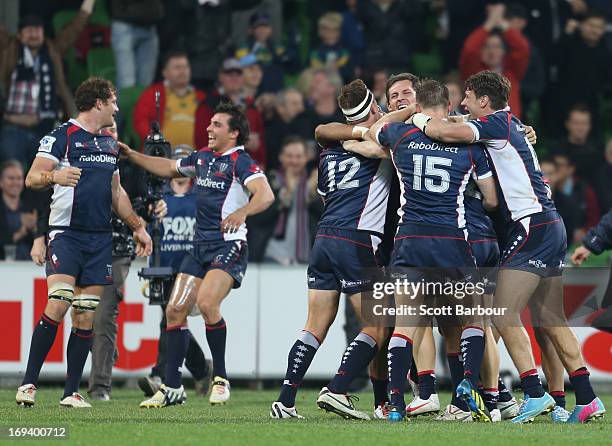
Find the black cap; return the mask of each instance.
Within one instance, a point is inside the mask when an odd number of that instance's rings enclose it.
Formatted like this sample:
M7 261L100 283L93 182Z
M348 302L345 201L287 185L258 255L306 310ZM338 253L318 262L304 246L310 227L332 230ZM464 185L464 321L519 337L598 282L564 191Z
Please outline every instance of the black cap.
M38 16L32 14L28 14L20 18L18 28L20 30L24 28L29 26L40 27L44 27L44 22L42 18Z
M256 27L260 25L265 25L270 26L271 24L271 19L269 14L261 12L257 12L253 14L252 14L250 18L250 26L252 27Z

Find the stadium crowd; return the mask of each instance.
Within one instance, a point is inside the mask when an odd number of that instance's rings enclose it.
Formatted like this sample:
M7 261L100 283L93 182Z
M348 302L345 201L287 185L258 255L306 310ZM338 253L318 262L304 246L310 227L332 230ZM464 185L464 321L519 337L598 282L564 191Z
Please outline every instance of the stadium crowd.
M336 99L343 83L361 76L382 105L386 104L385 85L390 74L409 71L419 76L443 79L450 90L454 110L460 111L464 79L485 68L503 73L512 83L511 111L538 131L537 151L571 241L578 242L612 205L612 9L606 0L527 0L502 2L493 0L334 0L319 2L300 0L68 0L50 2L16 0L4 2L0 17L0 190L0 259L28 260L31 243L36 234L37 218L49 202L24 187L24 173L32 162L42 136L74 114L73 89L92 74L113 80L118 87L120 139L140 148L155 114L155 92L161 93L160 128L173 147L184 144L198 148L208 145L207 127L218 103L229 102L246 107L250 130L246 149L264 170L277 198L271 209L249 219L250 259L285 264L306 263L322 204L316 194L316 147L313 131L318 124L344 121Z

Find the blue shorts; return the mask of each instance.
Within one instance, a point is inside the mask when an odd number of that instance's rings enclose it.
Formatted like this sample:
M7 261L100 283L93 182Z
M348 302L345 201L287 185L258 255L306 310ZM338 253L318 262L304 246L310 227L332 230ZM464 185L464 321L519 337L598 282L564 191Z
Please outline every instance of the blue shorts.
M381 238L367 231L349 230L335 228L319 227L311 252L309 265L307 272L308 288L318 290L337 290L349 295L365 291L372 291L374 282L383 280L382 272L376 254Z
M179 269L179 273L183 273L199 278L203 278L208 271L216 269L224 271L230 275L234 280L233 288L239 288L242 280L246 271L248 258L248 247L245 241L236 240L234 241L195 242L193 249L186 254Z
M463 230L454 228L413 223L406 223L399 226L395 239L391 262L392 269L395 273L404 268L438 269L445 276L459 280L472 274L476 268L476 264ZM409 278L417 280L417 276Z
M50 229L49 234L49 239L47 247L47 254L46 271L47 277L56 274L64 274L75 278L76 285L81 287L95 285L107 285L112 284L112 233L80 230L68 228L64 229Z
M481 236L477 234L469 234L468 239L476 264L479 269L483 268L479 277L486 278L485 294L494 294L497 276L497 270L499 265L500 253L498 242L496 238L488 236Z
M564 223L557 211L550 211L531 215L509 225L507 242L502 252L500 263L501 268L524 270L537 274L543 277L552 277L561 275L567 248L567 238Z

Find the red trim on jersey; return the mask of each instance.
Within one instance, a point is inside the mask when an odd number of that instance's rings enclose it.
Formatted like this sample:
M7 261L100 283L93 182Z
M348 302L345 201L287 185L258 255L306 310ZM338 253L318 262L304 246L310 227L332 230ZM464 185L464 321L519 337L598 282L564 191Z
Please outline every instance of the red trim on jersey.
M372 248L372 246L367 244L355 241L348 238L341 237L337 236L332 236L323 234L319 234L315 236L317 237L315 238L328 238L341 240L353 243L354 244L368 248Z
M560 222L560 219L556 219L551 221L535 224L531 225L530 223L530 228L532 228L546 225L558 222Z
M478 243L493 242L497 242L497 239L495 238L488 238L488 239L470 240L467 241L470 243Z
M402 236L394 238L395 241L402 239L409 238L434 238L445 239L460 240L464 241L466 240L462 237L442 236L424 235L405 235L407 236Z
M392 150L393 151L395 151L396 148L403 139L408 136L412 134L420 131L420 129L419 128L415 128L410 130L409 130L402 135L398 140L394 146Z

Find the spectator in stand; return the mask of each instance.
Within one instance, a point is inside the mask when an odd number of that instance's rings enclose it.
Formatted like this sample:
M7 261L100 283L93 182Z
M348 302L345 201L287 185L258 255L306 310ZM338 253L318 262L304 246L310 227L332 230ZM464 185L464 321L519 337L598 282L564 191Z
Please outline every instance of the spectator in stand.
M208 137L205 130L209 123L212 112L208 110L205 100L205 93L191 86L191 71L190 62L185 52L172 52L165 59L162 72L163 82L154 83L142 93L135 106L133 114L135 129L143 142L149 133L151 121L156 120L155 93L160 92L160 126L165 138L174 146L185 144L191 147L200 147L208 145Z
M527 110L532 101L538 101L545 91L547 80L547 67L541 54L539 48L532 43L526 35L525 37L529 43L530 51L528 67L524 77L520 84L521 92L521 102L523 110ZM528 16L527 9L522 5L518 3L511 3L506 6L504 17L508 24L510 29L515 29L523 35L528 23Z
M110 0L111 28L111 41L117 69L117 75L116 84L118 88L124 88L136 85L149 86L154 79L159 51L159 42L156 28L156 24L164 15L162 0Z
M300 76L297 83L298 87L307 99L308 105L308 111L311 116L311 123L313 130L317 125L332 122L344 122L345 118L337 106L337 96L342 85L342 80L337 72L323 69L306 69Z
M568 244L580 242L586 233L587 229L598 223L600 216L600 210L596 195L591 186L583 180L575 175L575 166L572 160L567 154L562 153L558 153L553 156L557 170L557 192L564 196L566 207L561 205L559 211L564 220L567 232ZM555 201L559 207L560 202Z
M415 0L358 0L356 14L362 24L366 44L365 57L365 68L386 67L392 72L403 72L409 66L411 53L420 49L425 38L422 2Z
M568 155L576 167L576 175L583 179L590 181L599 166L601 165L603 149L592 140L592 117L591 112L584 104L576 104L568 112L565 122L565 128L567 132L567 136L562 140L557 143L553 152L561 152Z
M387 104L386 91L386 85L389 78L389 74L387 70L383 68L377 68L368 72L364 74L364 80L368 86L371 90L379 106L386 108Z
M245 147L253 159L265 170L267 160L264 125L261 113L256 107L253 97L245 95L245 81L242 66L238 60L231 58L224 61L218 75L218 87L209 94L206 100L208 106L208 110L214 110L220 102L228 102L244 107L250 127L250 135ZM212 117L212 111L206 121L208 123Z
M505 6L501 4L489 5L487 12L487 18L483 25L472 32L465 41L460 58L459 66L462 78L466 79L471 75L483 70L492 70L503 74L510 80L512 87L509 99L509 105L514 115L521 117L520 83L524 77L528 67L530 50L528 40L516 29L510 28L508 21L504 19Z
M27 165L33 160L40 139L52 130L59 118L58 111L61 107L67 117L75 115L75 109L70 91L65 78L62 58L64 54L76 41L79 34L84 28L93 9L95 0L84 0L78 13L74 18L53 40L46 38L42 19L36 16L23 16L19 23L19 31L17 37L0 32L0 95L5 101L0 107L5 112L0 130L0 161L8 159L16 159Z
M612 209L612 138L610 138L607 143L605 149L605 164L598 169L594 183L594 185L600 205L601 209L605 212Z
M244 83L243 91L245 96L257 99L261 92L263 94L261 82L262 84L263 73L261 65L254 54L248 54L239 60L241 66L243 71Z
M311 51L310 58L310 66L313 68L325 68L338 71L346 82L350 81L354 75L354 67L349 50L340 41L342 21L342 14L334 12L328 12L320 17L318 23L318 34L320 42L319 46Z
M465 95L464 88L459 76L453 71L444 77L444 85L448 88L449 92L449 97L451 105L451 113L458 114L462 115L467 113L466 112L461 104L461 103Z
M366 47L363 31L363 27L358 18L357 13L357 6L358 0L346 0L346 9L342 14L341 40L348 49L350 53L350 57L355 66L359 69L363 66L364 59L363 55Z
M604 15L596 11L589 11L579 23L573 20L568 21L565 34L561 39L555 52L555 65L559 75L551 88L551 92L548 104L549 108L546 113L549 118L549 130L553 130L561 124L569 109L576 103L583 103L591 110L592 116L598 116L599 106L599 96L606 87L611 85L612 54L603 40L606 26L606 19Z
M268 179L276 197L275 204L265 212L249 220L253 233L249 229L249 248L255 261L266 261L286 265L308 262L311 244L310 205L316 205L320 200L317 194L317 171L309 173L307 169L308 158L306 145L300 137L289 137L283 143L279 158L281 166L276 170L271 170L268 174Z
M314 128L311 121L311 117L305 111L304 100L302 95L296 88L289 88L279 92L276 96L274 103L274 112L270 118L265 121L265 128L268 151L268 168L275 169L279 167L279 156L282 143L291 135L299 136L304 140L312 140L314 133Z
M294 71L297 58L293 51L289 51L282 46L275 43L272 38L273 32L270 16L266 13L256 12L251 17L250 21L249 36L247 42L238 48L234 56L239 59L250 53L255 54L263 69L263 78L262 82L264 90L276 92L282 88L283 84L284 71Z
M17 260L30 260L30 251L36 230L37 218L37 212L33 203L24 196L24 172L21 163L16 160L10 160L3 163L0 168L0 190L1 194L0 207L0 261L8 257ZM7 246L11 246L11 252L7 253Z

